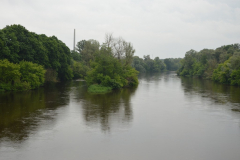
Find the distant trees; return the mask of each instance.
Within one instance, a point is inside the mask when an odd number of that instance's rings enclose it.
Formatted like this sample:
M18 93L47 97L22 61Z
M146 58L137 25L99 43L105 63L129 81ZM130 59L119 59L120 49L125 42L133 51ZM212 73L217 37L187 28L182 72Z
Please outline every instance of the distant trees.
M234 85L240 85L240 45L238 44L231 44L233 45L228 45L217 48L216 50L204 49L198 52L191 50L186 53L184 59L181 61L182 65L178 71L178 75L185 76L196 76L204 78L211 79L217 82Z
M166 69L170 71L175 71L179 69L181 65L180 62L182 59L183 58L168 58L164 59L164 62L166 66Z
M180 66L180 62L181 58L173 58L161 59L158 57L156 57L153 59L150 58L150 55L145 55L142 57L144 57L143 59L137 56L136 55L133 59L132 66L137 70L140 72L162 72L167 70L170 71L176 71Z

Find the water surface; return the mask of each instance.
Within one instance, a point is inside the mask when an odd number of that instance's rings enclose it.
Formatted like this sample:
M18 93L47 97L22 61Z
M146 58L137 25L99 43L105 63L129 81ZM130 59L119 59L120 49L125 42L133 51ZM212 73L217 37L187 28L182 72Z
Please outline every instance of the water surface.
M0 160L11 160L16 159L25 160L40 159L63 160L67 159L72 160L78 159L91 160L156 160L160 159L169 160L188 160L192 159L197 160L240 160L240 88L238 87L217 84L210 81L193 78L187 78L177 77L174 72L170 72L162 74L142 75L138 78L140 82L137 88L127 88L106 94L94 95L86 92L86 83L83 81L73 81L65 83L50 84L43 88L28 92L0 93Z

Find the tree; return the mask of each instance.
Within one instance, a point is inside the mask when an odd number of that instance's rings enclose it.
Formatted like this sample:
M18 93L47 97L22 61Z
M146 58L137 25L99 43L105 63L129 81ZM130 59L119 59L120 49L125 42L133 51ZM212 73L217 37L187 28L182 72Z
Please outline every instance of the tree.
M113 50L112 48L114 57L117 57L118 60L120 61L120 60L124 54L124 45L125 41L120 37L116 39L115 38L113 45Z
M11 63L6 59L2 60L0 60L0 83L7 83L11 82L13 84L15 83L13 82L20 78L21 74L19 71L20 67L18 64Z
M63 42L59 40L54 36L48 37L43 34L39 35L33 32L29 32L26 28L20 25L10 25L12 26L7 26L0 31L0 59L7 59L11 62L18 63L23 60L35 63L42 65L49 71L58 72L58 79L62 80L71 79L71 74L70 63L71 55L70 50Z
M83 50L81 51L82 61L88 66L90 66L90 61L93 61L96 53L99 51L100 45L98 41L96 40L91 39L85 42Z
M81 53L80 55L77 51L72 50L71 53L71 58L72 56L73 60L78 61L80 62L82 59Z
M121 63L118 58L116 58L111 54L108 53L112 51L110 50L106 50L106 48L104 47L100 49L99 54L94 55L97 56L91 64L91 69L87 74L86 80L89 86L93 84L97 84L114 89L120 88L126 86L136 86L138 83L137 76L138 72L130 66L129 65L125 65Z
M125 65L131 65L133 60L134 52L135 54L135 49L133 49L133 47L131 43L127 42L124 41L123 43L123 47L125 48L123 48L125 55Z
M82 40L78 42L77 41L76 48L76 52L79 52L77 53L82 54L82 49L83 51L86 41L87 40Z
M111 33L106 33L105 36L105 40L104 45L108 48L112 49L113 47L114 41L113 34Z
M45 80L44 75L46 71L44 70L43 66L30 62L25 61L21 61L19 64L20 66L20 70L21 76L20 80L23 82L29 82L31 86L31 89L34 89L38 87L43 84Z
M154 72L160 72L165 70L166 68L166 66L163 61L158 58L160 57L155 57L154 60Z

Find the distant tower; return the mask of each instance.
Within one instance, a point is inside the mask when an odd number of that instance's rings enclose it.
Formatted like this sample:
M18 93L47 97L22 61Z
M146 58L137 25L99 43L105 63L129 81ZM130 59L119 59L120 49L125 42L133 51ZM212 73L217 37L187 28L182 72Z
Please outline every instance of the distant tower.
M75 28L74 31L74 40L73 49L75 52Z

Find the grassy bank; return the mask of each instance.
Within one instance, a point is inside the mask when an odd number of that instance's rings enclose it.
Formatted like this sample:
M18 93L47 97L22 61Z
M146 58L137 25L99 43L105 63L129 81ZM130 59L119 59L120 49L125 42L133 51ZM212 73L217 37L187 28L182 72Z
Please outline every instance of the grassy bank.
M97 93L98 94L110 92L112 89L111 87L106 87L101 85L95 84L88 87L88 92L91 93Z

